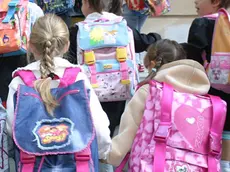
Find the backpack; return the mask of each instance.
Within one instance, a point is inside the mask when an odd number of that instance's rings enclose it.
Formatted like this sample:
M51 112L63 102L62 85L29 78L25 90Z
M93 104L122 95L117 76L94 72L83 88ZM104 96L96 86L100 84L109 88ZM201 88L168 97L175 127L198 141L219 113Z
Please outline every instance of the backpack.
M121 17L117 17L111 20L104 18L88 21L79 22L78 25L79 30L77 35L78 55L78 64L81 64L92 85L94 89L96 94L101 102L117 101L121 101L129 99L133 96L138 80L137 65L136 67L134 44L134 40L132 31L128 27L126 21Z
M36 3L41 7L45 14L46 13L54 13L58 15L60 15L66 13L70 10L73 9L75 2L75 0L36 0Z
M95 131L89 107L89 101L88 90L86 90L83 80L75 82L77 76L80 71L80 68L77 67L73 68L66 68L62 79L55 75L54 80L61 80L58 88L51 89L51 93L59 103L59 106L54 109L53 116L48 115L39 93L33 88L33 82L36 78L32 71L26 70L20 70L15 73L14 77L19 76L26 85L19 85L19 86L15 95L15 119L13 123L13 136L16 147L15 153L16 157L16 164L18 164L18 172L49 171L57 171L68 172L72 171L85 172L93 171L98 172L98 152L97 141L95 135Z
M144 112L142 120L134 140L131 151L130 156L125 158L121 165L116 172L120 172L126 160L129 160L129 171L136 172L199 172L220 172L221 146L222 133L226 116L226 103L222 101L219 97L211 96L204 96L196 95L174 91L173 88L165 83L159 83L151 80L148 98L147 98Z
M146 13L146 10L148 14L149 13L153 16L159 16L164 14L170 11L170 7L169 0L126 0L127 6L128 4L129 9L136 11L138 11Z
M230 93L230 38L230 29L229 16L228 12L224 9L220 9L218 13L219 14L214 14L206 16L205 17L207 18L216 20L215 23L214 31L212 41L212 49L210 62L208 65L205 55L205 53L203 57L204 64L212 87L218 90L220 90L227 93Z
M27 0L2 0L0 4L0 55L4 57L8 56L12 56L26 54L27 47L27 43L29 38L29 33L31 28L29 16L30 16L28 6L29 1Z
M7 117L5 108L3 107L1 103L1 98L0 100L0 171L5 172L7 172L9 170L8 157L9 159L8 154L8 141L6 129L6 117Z

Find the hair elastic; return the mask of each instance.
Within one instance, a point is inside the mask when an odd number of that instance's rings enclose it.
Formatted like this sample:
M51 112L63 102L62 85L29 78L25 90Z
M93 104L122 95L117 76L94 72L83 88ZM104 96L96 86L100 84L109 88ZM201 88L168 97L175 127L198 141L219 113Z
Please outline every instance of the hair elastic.
M156 68L152 68L152 72L156 73L155 72L157 71Z
M53 80L55 76L55 74L53 73L51 73L47 76L49 77Z

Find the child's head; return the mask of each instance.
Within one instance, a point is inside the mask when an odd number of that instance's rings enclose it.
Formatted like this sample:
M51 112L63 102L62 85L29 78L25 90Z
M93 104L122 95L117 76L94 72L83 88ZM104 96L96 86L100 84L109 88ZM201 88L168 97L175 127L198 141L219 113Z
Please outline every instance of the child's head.
M103 2L103 0L82 0L82 7L81 9L84 16L86 17L90 14L94 12L102 13L103 10L105 6ZM117 14L121 14L121 10L122 0L111 0L109 6L109 12Z
M149 46L147 53L144 59L144 64L147 69L148 69L149 73L148 77L139 85L143 85L147 83L148 83L148 81L154 78L158 70L165 64L178 60L185 59L186 57L186 55L182 46L175 41L173 41L166 39L162 39L164 40L160 40L153 44Z
M41 80L35 81L35 88L39 91L49 113L51 113L53 109L57 106L55 99L51 96L50 91L50 84L51 80L50 76L53 74L55 66L54 63L54 57L62 57L64 53L68 50L69 44L69 33L68 29L66 25L62 19L53 14L47 14L36 21L34 25L30 36L29 47L29 51L31 51L35 57L36 60L40 60L40 66Z
M201 16L212 14L217 12L220 8L224 8L226 9L230 7L230 0L196 0L194 1L195 3L195 7L197 10L198 15Z

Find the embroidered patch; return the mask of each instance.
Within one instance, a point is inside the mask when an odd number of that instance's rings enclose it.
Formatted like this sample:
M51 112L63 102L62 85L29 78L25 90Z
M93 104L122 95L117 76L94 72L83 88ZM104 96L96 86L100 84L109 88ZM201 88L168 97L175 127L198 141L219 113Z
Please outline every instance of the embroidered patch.
M61 118L59 119L46 120L39 121L37 122L35 127L33 131L34 136L35 135L38 146L40 149L45 150L59 149L65 147L71 143L70 139L73 132L74 124L70 119L65 118Z

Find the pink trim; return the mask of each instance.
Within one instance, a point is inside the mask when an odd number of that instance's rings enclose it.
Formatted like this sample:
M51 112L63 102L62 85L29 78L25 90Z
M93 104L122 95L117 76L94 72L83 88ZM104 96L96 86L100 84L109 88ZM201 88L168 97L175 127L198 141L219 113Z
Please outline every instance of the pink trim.
M43 101L41 97L33 93L25 93L22 95L26 96L30 96L34 97L38 99L42 102Z
M53 155L64 154L72 154L77 153L72 151L66 152L53 152L37 153L29 152L25 150L18 144L15 134L15 123L18 112L19 100L20 90L20 86L19 84L17 91L17 98L15 110L14 115L14 120L12 125L13 133L13 139L16 145L19 149L25 153L32 155L39 156ZM92 133L92 137L89 142L86 146L86 147L78 151L78 153L82 152L89 148L93 141L95 137L95 133L96 133L94 125L91 111L89 103L90 103L88 96L88 94L86 90L86 87L85 90L86 98L88 101L88 109L90 112L90 116L92 123L93 129Z
M30 155L21 151L20 152L20 161L22 165L22 172L33 172L34 166L36 161L36 157L34 155Z
M115 172L122 172L125 166L129 159L130 155L130 153L127 153L125 157L121 163L116 169Z
M74 83L75 83L76 79L78 75L81 70L79 67L75 67L71 68L66 68L62 77L61 79L60 77L60 82L59 87L65 87Z
M161 102L162 112L160 118L160 122L156 131L155 132L154 137L155 143L156 141L155 148L154 157L158 157L156 158L154 158L154 160L153 164L154 170L152 171L160 172L164 172L166 155L166 145L167 139L171 129L171 114L172 110L173 94L173 88L167 84L165 83L163 83L162 99Z
M37 80L36 79L36 78L33 72L29 70L21 70L16 72L15 72L13 76L13 77L17 77L18 76L22 79L25 84L26 85L32 87L33 87L33 81Z
M87 149L84 151L80 153L76 153L74 154L76 162L76 172L90 172L90 162L89 164L91 157L90 159L91 155L91 152L89 147L88 149Z
M96 73L97 75L96 66L95 64L93 65L88 66L91 74L90 80L91 82L91 84L97 84L97 78Z
M222 133L226 117L226 114L224 109L224 105L222 101L219 97L214 96L210 96L213 108L213 117L210 129L210 150L208 158L208 166L209 172L216 172L218 168L217 169L217 164L216 159L220 159L221 153L221 147ZM222 128L220 127L221 125L222 127Z
M59 103L65 96L72 94L79 93L81 91L79 90L72 90L70 91L69 91L63 94L58 100Z
M42 166L44 162L45 156L42 156L41 161L39 167L38 172L41 172Z
M128 80L129 79L128 68L127 62L126 61L124 62L120 62L121 79L123 80Z

